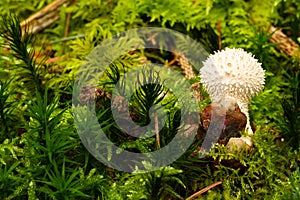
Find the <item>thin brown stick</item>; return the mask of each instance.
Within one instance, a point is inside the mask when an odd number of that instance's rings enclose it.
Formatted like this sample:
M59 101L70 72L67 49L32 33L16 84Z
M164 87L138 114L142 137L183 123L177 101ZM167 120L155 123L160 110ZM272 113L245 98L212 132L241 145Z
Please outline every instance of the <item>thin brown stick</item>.
M156 110L154 113L155 126L156 136L156 137L158 148L161 148L160 143L159 127L158 125L159 121L158 123L158 115Z
M170 66L174 64L178 59L175 55L175 58L171 60L171 61L167 63L167 66Z
M221 20L218 20L217 23L217 28L218 36L219 50L223 49L222 48L222 40L221 25Z
M190 196L185 200L190 200L197 197L202 194L215 187L223 183L221 182L223 181L219 181L217 182L212 184L204 188Z
M68 13L66 18L65 29L64 34L64 38L68 37L69 28L71 16L71 13ZM65 50L66 44L66 42L63 43L62 52L66 51Z

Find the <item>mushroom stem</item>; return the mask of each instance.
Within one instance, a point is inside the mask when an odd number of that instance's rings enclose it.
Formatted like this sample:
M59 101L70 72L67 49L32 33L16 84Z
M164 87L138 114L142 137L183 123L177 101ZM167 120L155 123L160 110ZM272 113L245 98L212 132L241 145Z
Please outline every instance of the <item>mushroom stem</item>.
M247 119L247 123L245 129L245 133L246 131L249 135L253 135L253 131L250 124L250 118L248 110L248 105L243 104L243 105L238 104L241 110L241 112L245 114Z

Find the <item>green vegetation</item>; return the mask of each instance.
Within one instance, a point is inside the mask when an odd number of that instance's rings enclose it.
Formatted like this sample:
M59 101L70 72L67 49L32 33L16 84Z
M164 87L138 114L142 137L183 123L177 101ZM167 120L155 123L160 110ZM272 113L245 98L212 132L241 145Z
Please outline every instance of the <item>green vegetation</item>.
M28 28L22 36L20 22L52 2L51 0L35 1L21 1L5 0L0 3L2 18L0 23L1 43L0 62L0 199L113 199L185 199L200 190L218 181L222 183L196 198L201 199L300 199L300 73L299 56L289 56L276 47L280 45L269 42L272 34L267 31L272 26L278 27L297 44L300 45L300 4L298 0L180 0L176 1L170 0L109 0L73 1L61 7L58 20L35 35L29 34ZM137 27L163 27L172 29L188 35L195 40L201 42L209 53L225 47L243 48L247 51L253 53L266 71L266 82L264 90L252 100L250 107L250 116L256 128L251 151L246 150L229 152L221 145L216 145L207 157L201 159L193 155L201 145L202 139L197 139L182 156L169 166L148 173L128 173L115 170L101 163L86 150L77 132L74 121L79 119L72 113L72 93L76 75L88 54L101 42L121 32ZM176 62L171 63L175 56L169 52L147 49L129 52L111 63L97 86L96 113L99 123L110 140L123 149L135 152L147 152L154 151L168 144L176 134L180 123L180 106L176 103L177 99L168 89L160 85L148 84L136 90L129 102L131 116L136 123L143 126L149 123L149 109L155 104L163 105L166 112L166 124L160 132L160 141L155 137L134 139L119 128L113 119L111 111L111 94L114 86L125 73L141 64L143 59L148 62L164 64L169 63L171 68L180 71L180 65ZM199 110L209 102L209 97L202 90L205 99L200 103ZM153 77L159 79L159 75L153 73ZM197 77L189 82L200 81ZM148 163L143 163L145 167L151 168ZM148 77L140 77L141 82ZM80 101L89 101L81 97Z

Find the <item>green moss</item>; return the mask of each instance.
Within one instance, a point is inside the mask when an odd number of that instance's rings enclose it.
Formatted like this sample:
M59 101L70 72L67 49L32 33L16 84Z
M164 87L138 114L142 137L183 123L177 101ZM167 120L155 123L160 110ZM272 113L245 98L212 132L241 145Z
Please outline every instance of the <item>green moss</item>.
M299 44L299 14L300 6L298 1L268 0L264 1L252 0L247 1L237 0L181 0L177 1L165 0L152 1L148 0L109 0L75 1L68 6L64 5L60 11L60 19L34 36L28 35L21 37L20 19L24 19L53 1L17 1L7 0L0 3L0 9L3 16L1 21L0 86L0 199L9 199L183 199L219 180L223 182L197 198L202 199L300 199L299 177L300 150L299 143L299 60L288 57L269 41L271 36L267 30L272 24L282 28L286 34ZM72 114L72 93L75 77L86 57L97 45L114 35L133 28L154 26L170 28L181 32L202 43L207 51L212 52L224 47L241 47L254 54L266 71L266 82L264 91L253 98L250 107L251 118L257 130L253 137L254 145L250 152L246 150L229 152L222 145L218 145L204 158L192 157L193 153L197 153L203 138L196 140L181 157L169 166L153 172L145 173L124 173L106 166L94 158L85 148L77 133L74 120L81 120ZM174 59L174 55L169 52L145 49L133 51L121 56L111 64L98 84L99 91L105 91L97 100L96 115L107 136L122 148L145 153L159 149L156 137L134 139L117 126L110 111L111 105L110 96L116 82L128 71L138 66L143 62L166 64ZM148 85L135 91L129 106L138 123L144 125L149 123L148 109L155 104L163 105L166 113L166 124L160 133L162 147L167 145L178 131L182 107L176 101L171 90L161 86ZM202 108L210 102L208 95L200 87L205 99L198 106ZM67 14L71 16L68 31L68 37L64 38ZM176 62L168 66L174 70L181 70L179 64ZM156 39L163 45L172 45L162 39ZM112 157L112 148L107 147L108 157ZM196 76L189 82L199 82L197 71ZM46 62L49 57L60 60L53 62ZM142 163L147 167L151 167L149 163ZM37 56L38 51L44 60Z

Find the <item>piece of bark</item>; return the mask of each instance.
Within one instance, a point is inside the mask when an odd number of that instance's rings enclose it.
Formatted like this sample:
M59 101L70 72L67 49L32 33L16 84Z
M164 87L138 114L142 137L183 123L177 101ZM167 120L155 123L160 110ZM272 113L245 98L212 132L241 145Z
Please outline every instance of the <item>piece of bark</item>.
M235 110L230 110L226 111L226 114L223 127L222 132L218 140L219 144L227 144L230 138L235 137L241 137L240 132L245 130L246 125L247 121L246 114L242 113L238 106L237 106ZM208 130L210 123L212 115L212 105L210 104L203 109L200 114L201 122L202 127L205 132ZM223 113L217 108L215 108L216 114L217 115L221 115L218 113Z
M40 31L42 30L54 22L59 18L60 14L60 10L63 4L68 3L68 0L56 0L41 10L34 14L29 17L20 23L22 30L23 34L26 27L28 33L35 34Z
M272 34L270 41L273 43L278 43L279 45L275 47L277 48L283 51L283 52L289 56L295 56L300 57L299 46L299 45L283 33L281 29L276 28L272 26L271 27L269 30L269 33Z

